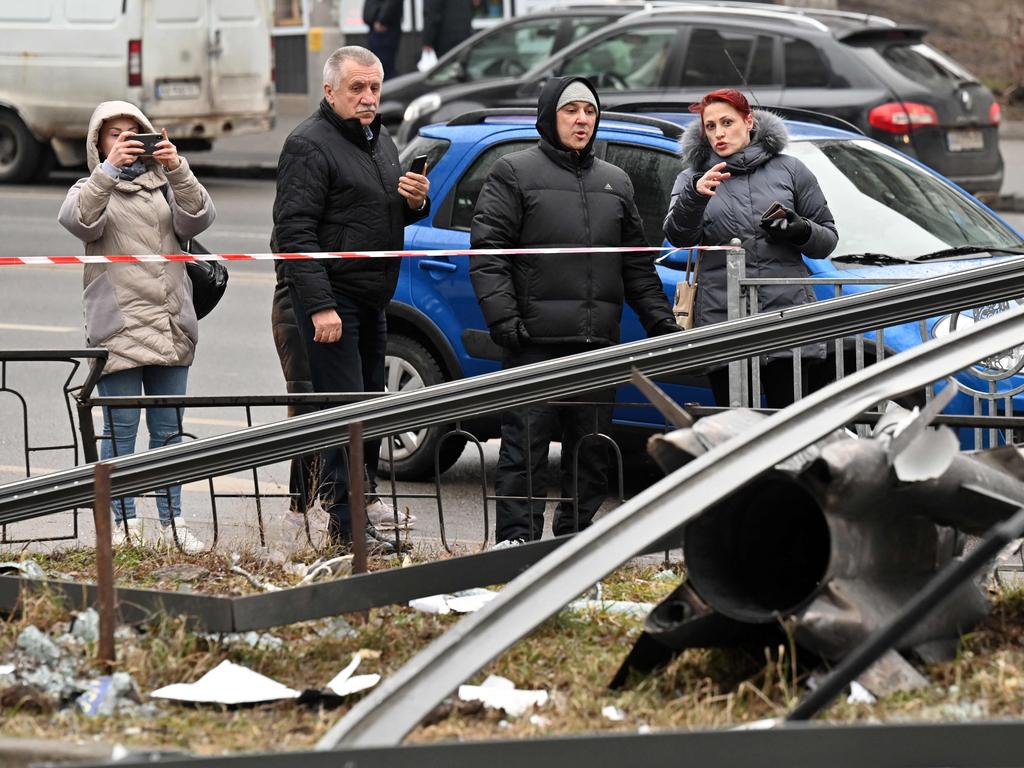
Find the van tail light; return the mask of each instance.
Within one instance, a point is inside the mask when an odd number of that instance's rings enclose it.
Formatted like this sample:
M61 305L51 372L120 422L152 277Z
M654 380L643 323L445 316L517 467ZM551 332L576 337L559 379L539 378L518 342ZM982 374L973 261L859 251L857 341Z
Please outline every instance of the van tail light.
M137 87L142 85L142 41L138 39L133 39L128 41L128 54L127 65L128 87Z
M272 83L276 83L276 45L274 37L270 36L270 74Z
M871 110L868 117L869 124L873 127L886 132L896 134L907 134L919 128L926 126L937 126L939 122L937 112L931 106L914 102L890 102L878 106Z
M1001 106L998 101L994 101L989 108L989 122L993 125L999 125L1001 121Z

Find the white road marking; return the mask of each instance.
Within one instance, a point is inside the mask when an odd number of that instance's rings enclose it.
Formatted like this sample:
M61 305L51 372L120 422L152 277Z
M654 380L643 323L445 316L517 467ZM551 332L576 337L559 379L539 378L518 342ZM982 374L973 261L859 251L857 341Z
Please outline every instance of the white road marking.
M59 333L81 333L84 329L77 327L40 325L30 324L4 323L0 322L0 331L4 330L28 332Z
M244 477L234 476L221 476L214 478L214 485L216 493L228 493L233 494L252 493L254 488L251 473ZM259 492L263 495L288 493L288 485L275 481L270 481L260 480L259 485ZM209 485L207 479L188 483L182 486L184 491L199 493L209 493ZM24 479L25 466L13 465L0 465L0 474L13 475L18 479ZM33 476L45 475L60 471L53 467L32 467Z

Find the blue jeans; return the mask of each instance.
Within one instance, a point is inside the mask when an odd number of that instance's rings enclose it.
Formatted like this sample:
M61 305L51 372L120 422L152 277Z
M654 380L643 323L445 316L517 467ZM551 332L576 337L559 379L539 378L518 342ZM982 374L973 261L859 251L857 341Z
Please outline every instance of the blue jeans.
M145 390L146 396L165 395L185 395L189 367L151 365L121 371L101 377L96 385L100 397L140 397ZM134 453L137 433L140 420L140 408L108 408L104 407L100 459L106 461ZM149 449L181 442L178 408L146 408L146 422L150 438ZM180 485L159 490L157 498L160 523L169 524L172 516L180 516ZM136 517L134 497L127 497L113 502L116 522Z

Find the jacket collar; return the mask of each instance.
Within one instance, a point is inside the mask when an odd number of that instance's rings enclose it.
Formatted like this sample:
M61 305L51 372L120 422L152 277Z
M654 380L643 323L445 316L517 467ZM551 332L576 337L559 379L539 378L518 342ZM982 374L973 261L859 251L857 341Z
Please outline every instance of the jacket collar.
M379 113L375 115L373 122L369 125L373 133L372 142L367 139L363 125L357 118L342 119L335 111L325 97L320 103L319 110L320 116L337 129L342 136L360 148L371 153L379 139L382 128L382 119Z

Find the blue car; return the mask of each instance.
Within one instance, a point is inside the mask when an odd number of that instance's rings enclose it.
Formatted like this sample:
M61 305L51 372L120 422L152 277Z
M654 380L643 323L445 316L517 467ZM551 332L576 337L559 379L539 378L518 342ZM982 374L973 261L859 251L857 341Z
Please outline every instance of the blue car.
M816 175L833 212L841 239L829 260L805 260L812 275L841 283L849 277L878 279L878 284L848 286L846 292L873 289L889 280L933 276L1024 253L1021 235L969 194L916 161L823 115L822 124L786 120L791 142L785 151L800 158ZM405 257L395 297L388 308L388 391L407 390L499 369L500 351L490 339L469 279L469 257ZM533 146L537 140L533 114L512 110L486 110L462 115L446 123L427 126L402 151L405 168L416 155L427 154L433 204L431 216L405 229L407 250L466 249L476 200L494 162L503 155ZM696 117L683 111L647 115L603 113L594 151L630 174L650 246L662 245L661 227L680 162L676 152L681 131ZM392 451L398 479L422 479L433 474L435 451L448 426L437 426L399 434L381 452ZM618 388L615 422L620 440L664 427L664 421L633 387ZM923 329L917 324L885 329L882 346L887 355L922 343L922 334L941 334L973 320L971 312L958 317L933 318ZM971 387L987 393L991 385L1004 391L1022 382L1013 378L989 384L1014 363L993 360L965 374ZM702 376L681 376L665 387L679 402L707 404L714 402ZM679 252L657 268L669 297L673 296L687 252ZM440 464L442 472L459 458L466 439L451 435L441 443ZM483 439L498 435L497 418L492 415L461 426ZM639 320L627 305L622 322L622 341L645 338ZM973 399L961 394L949 408L962 413L974 413ZM818 376L834 377L837 361L833 358L819 366ZM874 335L860 352L868 365L875 360ZM858 354L851 346L839 363L852 371ZM836 291L831 284L814 287L820 298L832 298Z

